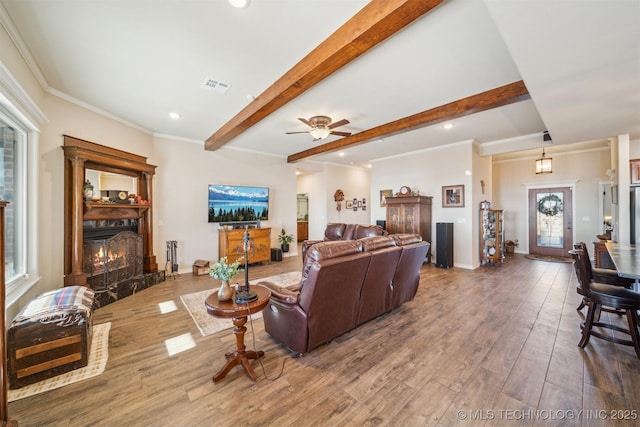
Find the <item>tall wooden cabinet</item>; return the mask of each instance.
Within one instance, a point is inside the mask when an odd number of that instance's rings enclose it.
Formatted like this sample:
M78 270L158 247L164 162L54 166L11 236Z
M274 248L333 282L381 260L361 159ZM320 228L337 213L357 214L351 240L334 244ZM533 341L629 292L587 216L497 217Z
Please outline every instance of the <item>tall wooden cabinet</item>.
M404 197L388 197L386 200L387 207L386 218L386 229L390 234L405 233L418 234L422 236L423 240L431 243L432 223L432 197L424 196L406 196ZM427 261L431 263L431 247L427 254Z
M218 244L219 259L227 255L229 262L234 262L239 258L244 257L244 238L245 228L238 229L222 229L218 230L219 239ZM249 228L249 237L252 241L251 249L248 252L248 263L251 264L261 262L269 262L271 258L270 234L271 228Z
M630 183L634 185L640 184L640 159L634 159L630 160Z
M486 265L491 264L502 263L504 259L504 238L502 210L486 209L480 209L480 224L481 228L480 245L480 259L481 265Z

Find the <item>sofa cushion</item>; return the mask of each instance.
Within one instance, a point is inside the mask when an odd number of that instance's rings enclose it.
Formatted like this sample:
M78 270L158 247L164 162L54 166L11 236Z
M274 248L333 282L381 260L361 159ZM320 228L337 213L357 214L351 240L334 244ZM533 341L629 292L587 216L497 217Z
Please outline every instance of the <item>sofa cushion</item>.
M302 288L311 268L315 262L323 260L345 256L362 252L362 245L359 241L351 240L345 241L328 241L315 244L309 248L306 254L300 285L300 290Z
M325 240L331 240L329 241L338 240L343 240L345 234L346 224L342 223L330 223L326 225L325 234Z
M398 246L402 246L417 243L422 241L422 237L420 235L416 234L394 234L390 236L392 236Z
M358 240L362 245L364 251L371 251L388 247L397 246L396 241L390 236L373 236L369 237L365 237Z
M384 231L381 226L377 225L360 225L356 225L353 238L355 239L359 239L372 236L380 236L384 234Z

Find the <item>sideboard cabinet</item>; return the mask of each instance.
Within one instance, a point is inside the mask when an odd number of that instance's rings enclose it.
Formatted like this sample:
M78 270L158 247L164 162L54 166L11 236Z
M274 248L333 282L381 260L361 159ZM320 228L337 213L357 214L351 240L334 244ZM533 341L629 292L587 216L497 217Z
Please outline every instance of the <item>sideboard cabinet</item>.
M234 262L238 259L244 257L244 240L245 228L238 229L222 229L218 230L218 248L219 258L227 256L230 263ZM248 263L251 264L270 261L271 243L270 236L271 228L248 228L251 246L248 252Z
M432 197L424 196L407 196L403 197L388 197L386 200L387 207L386 216L386 229L391 234L405 233L421 235L424 241L431 243L432 217ZM427 254L427 261L431 263L431 247Z

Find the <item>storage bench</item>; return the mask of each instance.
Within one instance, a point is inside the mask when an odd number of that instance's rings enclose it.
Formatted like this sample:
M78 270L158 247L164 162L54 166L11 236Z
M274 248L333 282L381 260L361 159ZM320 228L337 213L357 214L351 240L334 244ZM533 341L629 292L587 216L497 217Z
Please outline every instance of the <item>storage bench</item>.
M11 322L7 335L8 368L9 372L9 388L16 389L87 365L92 333L92 317L94 297L94 291L90 288L82 286L69 286L42 294L30 301Z

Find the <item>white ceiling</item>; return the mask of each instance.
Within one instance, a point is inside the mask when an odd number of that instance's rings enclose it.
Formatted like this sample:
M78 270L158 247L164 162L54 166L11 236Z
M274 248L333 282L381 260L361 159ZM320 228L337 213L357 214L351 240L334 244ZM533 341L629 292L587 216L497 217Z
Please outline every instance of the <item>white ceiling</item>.
M486 155L542 147L542 131L549 130L555 147L547 147L548 154L561 145L587 141L606 143L606 139L625 133L640 139L640 2L636 0L539 0L517 1L493 0L445 0L442 4L232 140L227 145L284 157L316 146L309 134L284 135L288 132L308 129L296 118L327 114L336 121L345 118L352 123L336 129L355 133L522 79L532 96L529 100L453 120L454 128L446 131L440 124L370 142L338 153L321 154L311 160L360 165L388 156L468 140L476 140ZM191 140L202 143L367 3L363 0L251 0L250 7L238 10L221 0L1 0L0 22L23 41L28 50L23 53L47 90L122 119L149 132ZM226 95L200 87L207 78L232 85ZM169 119L169 112L179 112L181 119ZM321 143L339 138L332 135Z

